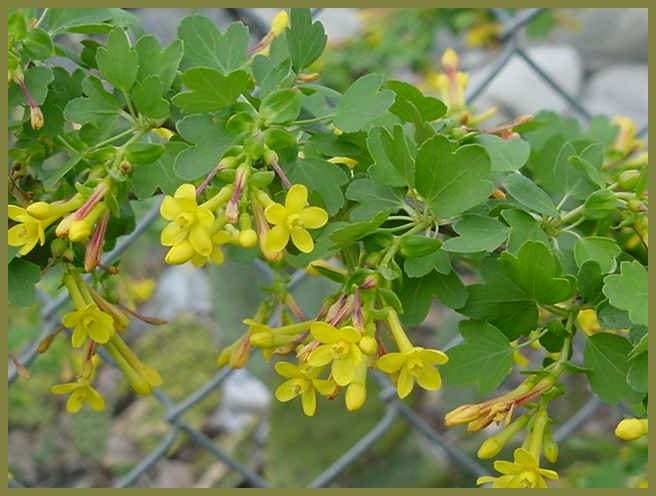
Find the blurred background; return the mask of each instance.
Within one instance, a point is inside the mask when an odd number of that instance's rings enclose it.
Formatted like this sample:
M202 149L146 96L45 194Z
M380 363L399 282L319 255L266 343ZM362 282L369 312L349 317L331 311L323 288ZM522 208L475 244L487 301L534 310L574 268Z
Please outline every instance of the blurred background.
M219 350L244 332L241 320L253 314L269 279L248 253L232 252L223 265L204 268L163 265L164 248L158 243L163 221L157 218L122 256L120 295L144 313L170 320L164 327L132 326L127 336L144 362L158 369L164 380L161 397L136 397L112 366L101 367L97 384L108 405L100 414L86 408L76 415L66 414L62 397L49 394L51 385L72 380L78 358L63 336L55 340L48 353L37 357L29 368L29 378L18 375L9 387L9 463L13 486L44 487L225 487L326 485L336 487L473 487L477 475L490 470L490 464L476 460L475 451L488 433L466 434L463 428L443 428L443 414L463 402L480 400L475 389L445 387L433 394L418 389L401 406L371 379L369 399L361 410L348 414L341 401L320 400L316 417L305 418L298 403L280 404L271 393L280 381L269 364L256 353L246 369L217 375L215 361ZM442 51L450 46L460 53L462 70L470 73L470 88L479 88L474 106L480 111L496 105L500 110L489 126L541 110L551 110L585 120L587 115L630 116L646 140L647 108L647 9L315 9L328 34L328 47L314 68L323 84L343 91L356 77L373 71L414 83L430 94ZM567 376L566 397L555 400L552 415L561 427L561 458L555 468L561 474L560 487L635 487L643 484L647 442L622 443L611 434L622 414L591 398L584 376ZM9 350L19 357L43 334L42 301L28 308L9 305ZM426 322L411 331L418 343L443 348L455 344L459 316L436 302ZM128 9L142 22L144 29L168 43L175 37L178 22L193 9ZM221 28L242 19L256 35L265 33L277 9L195 9L215 20ZM328 283L309 276L298 280L293 293L307 315L315 314L323 297L333 290ZM38 287L40 297L55 296L61 275L52 270ZM156 208L157 198L133 203L137 218ZM79 51L81 37L71 35L66 42ZM527 360L537 359L524 347ZM526 58L514 51L519 46Z

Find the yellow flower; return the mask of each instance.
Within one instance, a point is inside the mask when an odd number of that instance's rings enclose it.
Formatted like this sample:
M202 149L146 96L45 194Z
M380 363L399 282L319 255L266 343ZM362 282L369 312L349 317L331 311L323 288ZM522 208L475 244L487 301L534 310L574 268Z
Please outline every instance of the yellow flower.
M405 352L391 352L384 355L378 359L377 366L381 371L390 374L400 371L397 383L397 390L399 398L404 398L410 394L413 389L415 380L422 388L429 390L436 390L440 388L441 384L441 377L438 370L433 366L437 364L441 365L447 363L448 359L447 355L440 351L416 346Z
M98 343L102 344L107 343L114 333L114 321L111 316L101 310L94 304L89 304L83 309L70 312L62 317L62 323L65 327L74 329L72 335L72 345L76 348L81 347L88 337Z
M232 242L235 240L229 232L225 231L218 231L211 236L212 246L211 253L207 256L203 256L193 251L193 247L189 244L188 248L192 255L190 259L193 265L197 267L201 267L205 265L208 260L217 265L223 264L225 257L222 249L222 245ZM187 241L181 244L190 243Z
M547 488L547 485L543 477L555 480L559 478L556 471L540 468L538 462L530 452L522 448L518 448L513 452L514 462L499 460L494 462L494 468L503 475L499 477L485 476L479 477L476 484L484 484L492 481L492 488Z
M329 380L318 379L318 375L322 369L306 366L297 366L289 362L277 362L274 367L277 373L288 379L279 386L274 393L276 398L282 402L287 402L300 395L302 396L302 407L305 414L309 416L313 416L316 410L316 392L324 396L328 396L335 393L337 386L333 381Z
M335 164L341 164L345 165L351 169L358 165L358 161L355 159L349 157L343 156L336 156L326 160L329 162Z
M289 24L289 16L286 10L282 10L276 15L271 24L271 28L270 32L275 36L278 36L283 33Z
M595 309L585 309L578 312L577 317L577 322L586 335L589 336L595 334L601 330L601 327L598 321L597 315Z
M367 360L361 360L359 364L356 367L354 377L346 389L345 400L345 405L349 411L354 411L360 408L365 403L367 396L366 384L367 374Z
M322 344L312 351L308 357L307 361L310 366L319 367L332 363L331 368L331 374L336 383L341 386L346 386L354 379L356 368L363 359L361 350L358 345L362 335L357 329L351 326L345 326L339 329L325 322L315 322L310 326L310 331L313 337Z
M51 388L51 392L55 394L66 394L70 393L66 403L66 408L69 413L77 413L86 401L92 409L99 411L104 410L104 399L96 389L92 387L86 379L81 379L77 382L61 384L56 385Z
M265 210L266 220L275 226L266 234L264 242L267 249L272 252L281 252L289 242L290 236L293 243L301 252L308 253L314 249L314 242L306 228L313 229L319 228L325 225L328 219L328 213L320 207L306 207L308 196L308 189L303 184L294 184L287 193L284 206L278 203L271 204Z
M208 231L214 221L214 216L211 210L197 204L195 187L191 184L183 184L176 190L174 198L167 194L160 205L160 214L167 220L172 221L162 230L160 238L162 245L172 247L167 256L167 263L183 263L192 258L195 252L204 257L209 257L213 249L211 237Z
M8 217L13 220L19 223L8 230L8 246L21 246L19 251L20 255L27 255L36 245L38 241L42 247L45 243L45 229L56 220L56 217L41 219L30 214L26 209L13 205L8 205Z

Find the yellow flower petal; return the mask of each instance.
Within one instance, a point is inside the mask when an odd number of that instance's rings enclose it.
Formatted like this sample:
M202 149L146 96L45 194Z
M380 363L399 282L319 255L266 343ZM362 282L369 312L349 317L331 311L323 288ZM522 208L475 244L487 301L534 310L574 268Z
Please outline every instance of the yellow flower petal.
M211 239L206 229L200 226L196 226L191 229L189 233L189 241L194 250L199 254L207 258L211 253L213 248Z
M306 362L313 367L320 367L326 365L332 361L333 357L332 347L328 344L325 344L318 347L310 353Z
M439 350L427 349L421 349L420 356L422 360L427 362L431 364L435 364L440 365L447 363L449 359L447 355Z
M279 252L283 250L286 246L289 240L289 232L286 227L280 225L276 225L269 231L267 233L264 240L264 244L267 251L275 252Z
M299 367L289 362L277 362L274 367L275 371L280 375L286 378L294 377L300 375Z
M329 396L335 393L337 388L337 384L330 380L316 379L312 381L313 385L320 394L324 396Z
M87 333L85 328L81 326L77 326L74 330L71 337L71 343L74 348L80 348L85 342L87 337Z
M13 220L20 222L24 221L26 217L30 217L27 213L26 209L15 205L8 205L8 217Z
M300 392L296 386L295 381L292 379L281 383L274 392L275 398L282 402L286 402L291 400L297 396Z
M197 221L199 225L203 227L208 228L214 223L215 218L213 213L208 208L200 207L196 210L197 216Z
M196 189L193 184L186 183L179 186L175 193L175 198L191 200L196 201Z
M294 184L288 191L286 196L285 203L285 208L288 214L291 213L298 213L307 204L308 196L308 190L304 185L300 184Z
M531 453L527 450L523 448L517 448L513 453L514 458L515 462L521 465L525 468L536 469L538 468L538 462Z
M164 246L173 246L178 244L185 240L189 232L188 226L183 226L177 222L171 222L162 229L160 236L160 243Z
M406 358L404 354L396 352L390 352L380 357L377 362L377 368L382 371L389 374L397 372L401 368L405 362Z
M203 267L206 265L208 258L203 256L196 253L191 257L191 262L194 267Z
M352 380L354 375L354 367L353 363L349 360L345 358L334 359L331 369L332 376L336 383L341 386L345 386L349 384Z
M337 328L325 322L318 321L311 323L310 330L313 337L322 343L334 343L339 340L340 336L339 332Z
M363 405L366 400L366 389L365 385L352 383L348 386L345 397L345 404L348 410L353 411L359 409Z
M432 391L433 390L438 390L441 386L441 377L439 373L435 367L425 364L425 366L420 374L415 377L419 385L424 389Z
M286 220L287 214L286 210L284 206L278 203L273 203L267 207L264 212L266 220L271 224L277 225L280 224L284 224Z
M538 471L541 475L546 477L550 479L557 480L559 479L559 476L557 472L553 470L546 469L540 468Z
M194 253L194 249L189 241L185 241L170 248L165 258L165 262L168 264L181 264L185 263L190 260Z
M78 387L71 393L67 400L66 405L66 410L70 413L76 413L82 408L84 400L84 393L83 389Z
M328 220L328 216L327 212L323 209L318 207L310 207L302 209L299 214L304 226L307 228L313 229L322 227L326 224Z
M302 399L302 405L304 413L308 416L314 416L316 409L316 393L314 388L309 388L303 392Z
M100 411L104 410L105 403L103 398L98 391L93 388L89 386L86 389L86 401L93 410Z
M516 474L521 468L518 469L517 465L513 462L508 461L504 460L496 460L493 465L495 470L502 474Z
M398 380L397 387L398 396L402 399L408 396L412 392L414 385L414 380L412 376L406 367L402 367L399 376Z
M183 211L180 204L176 199L169 195L165 196L160 205L160 214L164 219L172 221Z
M346 326L339 329L339 334L340 338L350 343L358 343L362 337L362 334L355 328L351 326Z
M223 263L225 258L223 251L219 246L215 245L210 256L210 259L213 263L218 265Z
M80 386L76 383L66 383L62 384L59 384L51 387L50 392L54 394L65 394L69 393L74 390Z
M313 251L314 247L314 243L312 238L307 230L303 229L291 231L291 236L293 243L301 252L305 253L309 253Z

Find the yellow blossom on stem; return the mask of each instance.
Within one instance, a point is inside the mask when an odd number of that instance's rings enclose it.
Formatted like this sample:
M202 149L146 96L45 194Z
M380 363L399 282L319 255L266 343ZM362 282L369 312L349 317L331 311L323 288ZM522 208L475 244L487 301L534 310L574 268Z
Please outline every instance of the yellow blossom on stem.
M626 441L631 441L648 434L648 419L646 418L641 419L635 418L629 418L621 420L615 430L615 435L619 438Z
M100 411L104 409L104 399L96 389L92 387L87 379L80 379L76 382L55 385L51 388L51 392L55 394L70 394L66 403L66 408L69 413L77 413L86 402L93 410Z
M367 374L367 360L363 359L356 367L353 379L346 388L345 401L346 408L350 411L354 411L362 407L366 400L367 396L366 384Z
M211 256L212 248L212 241L208 231L214 221L214 215L210 209L197 204L195 187L191 184L183 184L176 191L173 197L169 195L165 196L160 206L160 214L167 220L172 221L162 230L160 238L162 246L172 246L166 257L166 263L183 263L191 259L195 253L205 257Z
M494 468L503 475L498 477L486 476L479 477L476 484L492 483L492 488L548 488L544 477L554 480L558 480L558 473L552 470L540 468L538 460L527 450L523 448L518 448L513 452L514 462L499 460L494 462Z
M274 203L265 208L265 214L266 220L275 226L266 233L264 242L266 249L272 252L280 252L285 248L291 238L292 242L301 252L310 253L314 247L314 242L307 229L315 229L324 226L328 220L328 213L320 207L306 207L308 196L308 189L303 184L295 184L288 190L285 201L285 205Z
M317 392L323 396L329 396L335 393L337 386L336 382L317 378L322 369L305 365L300 367L289 362L277 362L274 368L276 372L288 380L279 385L274 394L277 399L282 402L286 402L291 400L298 396L302 397L302 406L304 413L308 416L314 416L316 409L316 394Z
M349 326L338 328L325 322L314 322L310 327L311 335L321 344L310 353L307 359L309 366L320 367L331 363L331 374L336 383L341 386L346 386L353 380L357 367L363 359L362 353L358 345L362 335L356 328Z
M65 327L74 329L72 335L72 345L76 348L81 347L88 338L98 343L102 344L107 343L114 332L114 321L111 316L99 309L97 305L92 303L83 308L70 312L62 317L62 323Z
M26 209L13 205L8 205L8 217L19 223L8 230L8 246L21 247L19 251L20 255L25 255L31 251L38 242L42 247L45 243L45 229L55 221L58 217L52 217L44 219L33 216Z

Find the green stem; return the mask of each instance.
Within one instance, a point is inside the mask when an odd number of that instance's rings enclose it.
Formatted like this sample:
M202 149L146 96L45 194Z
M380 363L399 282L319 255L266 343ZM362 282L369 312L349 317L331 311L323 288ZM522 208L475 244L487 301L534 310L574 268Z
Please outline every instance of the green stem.
M49 8L44 8L39 18L36 23L35 22L34 28L38 28L43 21L46 15L49 10Z
M63 281L69 293L70 298L78 309L84 309L88 303L85 299L80 290L76 276L69 272L64 276Z
M135 120L137 119L137 114L133 106L130 98L128 94L125 90L122 90L122 94L125 100L131 117Z
M330 114L328 115L305 120L294 121L289 124L289 126L300 126L308 124L311 124L327 120L333 119L336 115L337 114Z
M546 304L540 304L543 308L554 314L565 317L567 317L570 315L570 311L567 309L555 306L556 305Z
M537 341L548 332L548 328L544 328L543 330L539 332L539 333L528 340L520 344L512 346L516 350L517 350L529 345L536 341Z
M122 138L130 134L131 133L137 131L132 127L112 137L102 141L91 147L88 151L96 150L104 146Z

